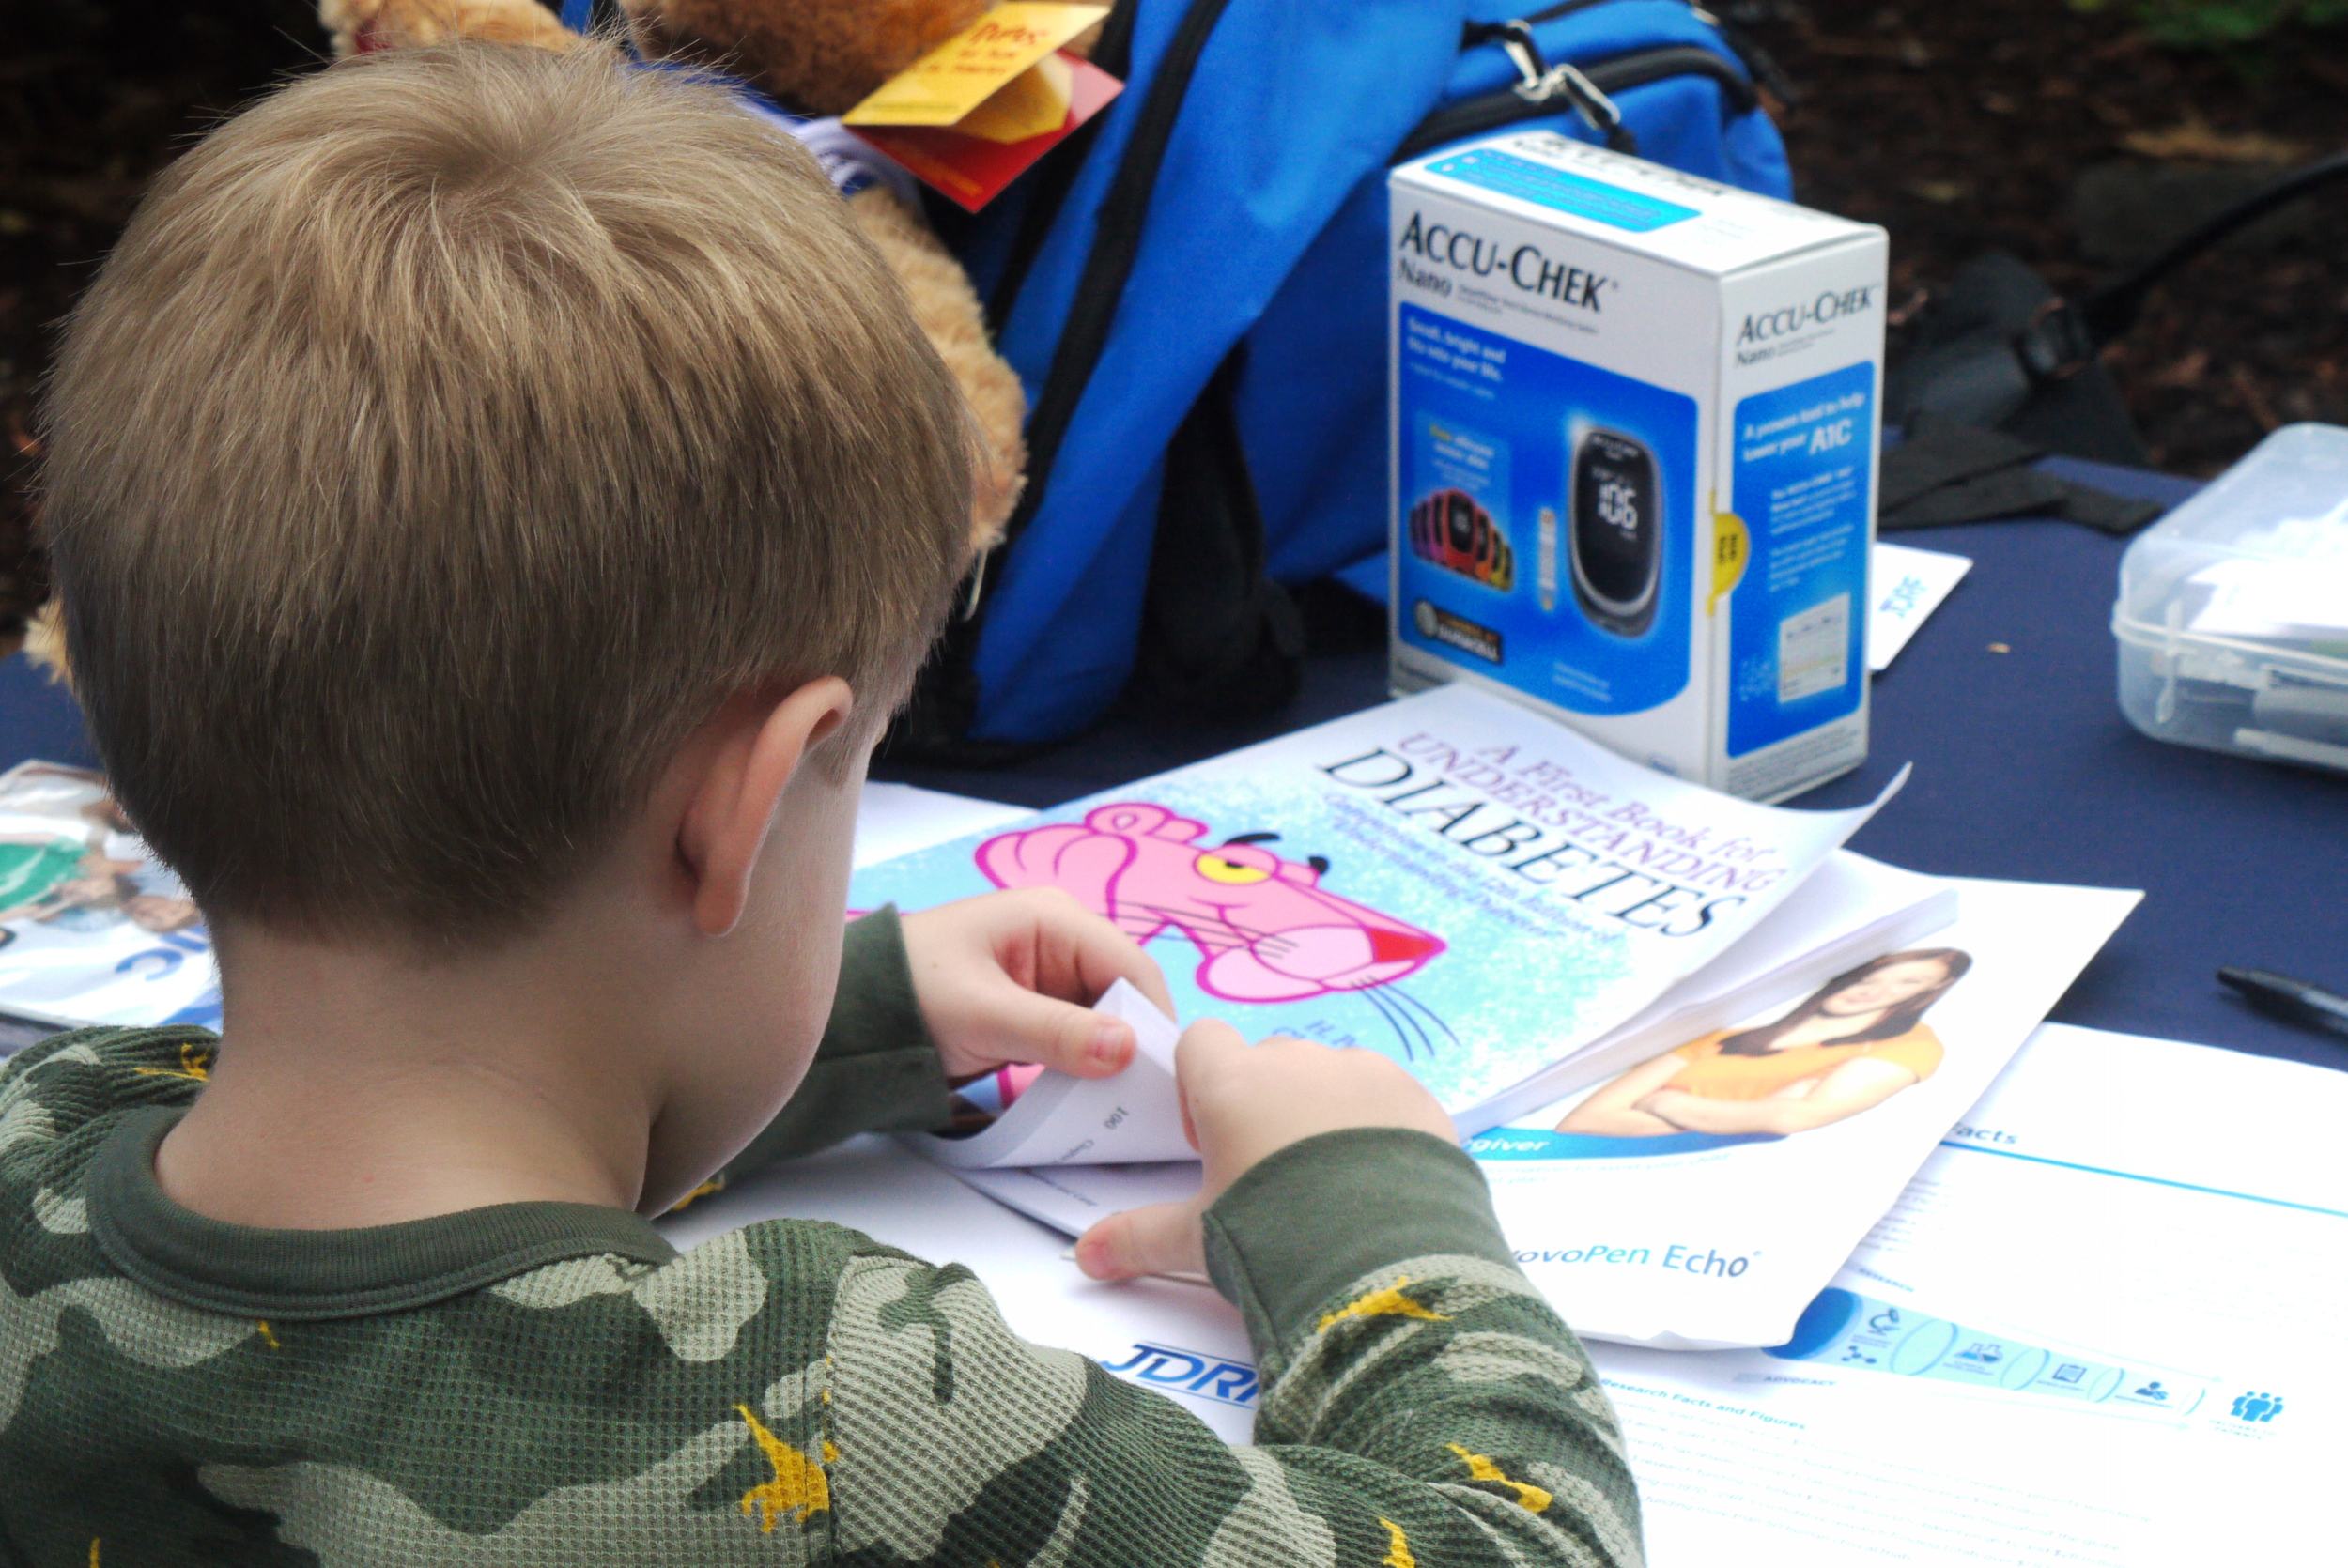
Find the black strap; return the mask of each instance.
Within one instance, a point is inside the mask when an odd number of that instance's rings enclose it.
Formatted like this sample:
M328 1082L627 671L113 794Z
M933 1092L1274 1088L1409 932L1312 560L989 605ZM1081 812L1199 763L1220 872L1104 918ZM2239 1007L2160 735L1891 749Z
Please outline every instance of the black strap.
M1016 542L1046 497L1057 455L1108 339L1141 244L1151 194L1198 60L1229 0L1193 0L1158 66L1130 134L1124 155L1096 214L1094 239L1040 393L1026 426L1028 455L1026 489L1006 528L1005 548Z
M1222 362L1167 446L1137 653L1128 700L1229 719L1254 717L1287 705L1301 686L1305 641L1301 616L1286 591L1268 577L1266 530L1245 453L1236 406L1245 347L1244 339Z
M2044 454L2044 448L2007 433L1957 423L1942 423L1915 431L1883 455L1878 486L1879 530L1886 532L1961 523L2050 516L2122 536L2135 531L2165 511L2159 503L2110 494L2027 466Z
M2212 217L2122 278L2094 289L2079 301L2057 300L2014 337L2014 351L2034 383L2059 380L2076 374L2095 357L2099 350L2132 329L2151 290L2174 271L2268 213L2323 187L2348 178L2348 152L2340 152L2287 174Z
M1047 494L1057 456L1105 346L1138 254L1151 193L1197 63L1229 0L1192 0L1160 61L1134 122L1122 158L1095 215L1095 235L1041 391L1026 423L1028 456L1026 486L997 551L1010 550L1031 524ZM950 760L982 765L1033 752L1034 746L971 742L967 732L976 714L979 690L973 664L983 623L984 599L975 588L964 615L950 623L907 707L893 725L884 750L894 760Z
M986 304L991 332L998 336L1012 315L1029 271L1050 235L1104 120L1097 115L1046 154L1043 166L1029 175L1027 202L1001 272ZM1139 0L1120 0L1105 23L1091 63L1120 79L1130 72L1131 48Z
M2322 187L2348 177L2348 151L2340 152L2285 175L2202 223L2123 278L2093 290L2078 307L2089 336L2099 346L2116 338L2134 325L2149 290L2170 273L2264 215Z

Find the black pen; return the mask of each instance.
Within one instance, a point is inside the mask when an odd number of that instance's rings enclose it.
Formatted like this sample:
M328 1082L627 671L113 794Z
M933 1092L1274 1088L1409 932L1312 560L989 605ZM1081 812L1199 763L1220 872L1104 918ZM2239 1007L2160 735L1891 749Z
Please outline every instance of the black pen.
M2348 998L2308 983L2268 971L2223 967L2217 971L2217 979L2240 992L2258 1008L2295 1022L2341 1034L2348 1034Z

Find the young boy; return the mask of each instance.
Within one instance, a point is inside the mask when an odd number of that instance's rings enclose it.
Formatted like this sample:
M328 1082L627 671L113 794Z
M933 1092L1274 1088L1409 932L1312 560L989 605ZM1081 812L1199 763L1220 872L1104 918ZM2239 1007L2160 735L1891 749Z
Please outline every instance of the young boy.
M938 1125L950 1080L1015 1060L1103 1075L1130 1057L1131 1031L1084 1006L1119 976L1166 995L1140 949L1071 903L1012 894L841 929L855 804L868 754L961 576L970 490L964 409L810 158L704 85L599 58L466 46L376 56L301 82L220 129L163 177L73 319L48 405L49 512L76 682L120 800L211 922L226 991L225 1030L82 1030L23 1052L0 1088L0 1532L8 1560L42 1564L776 1562L1435 1564L1635 1562L1639 1523L1614 1417L1576 1342L1519 1275L1439 1108L1383 1057L1193 1026L1179 1063L1206 1178L1197 1203L1105 1221L1080 1246L1094 1276L1205 1268L1244 1314L1264 1374L1258 1447L1229 1450L1170 1401L1010 1334L980 1283L823 1222L769 1221L678 1255L648 1222L709 1176L870 1129Z

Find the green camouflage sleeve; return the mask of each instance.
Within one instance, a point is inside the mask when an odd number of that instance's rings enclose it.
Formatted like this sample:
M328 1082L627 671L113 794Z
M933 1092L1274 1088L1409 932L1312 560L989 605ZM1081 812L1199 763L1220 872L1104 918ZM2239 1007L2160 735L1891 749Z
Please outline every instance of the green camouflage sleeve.
M833 1538L845 1562L1238 1565L1415 1568L1557 1564L1630 1568L1640 1561L1640 1519L1616 1421L1579 1344L1509 1262L1472 1161L1430 1137L1387 1129L1310 1139L1263 1162L1216 1206L1209 1236L1218 1284L1242 1306L1260 1359L1263 1394L1254 1448L1231 1449L1168 1398L1121 1382L1082 1357L1021 1342L968 1270L868 1253L844 1269L830 1330Z
M898 915L894 906L886 906L848 925L843 943L840 980L825 1034L805 1081L771 1124L720 1172L718 1186L783 1160L822 1149L862 1131L923 1130L946 1125L950 1091L918 1004Z

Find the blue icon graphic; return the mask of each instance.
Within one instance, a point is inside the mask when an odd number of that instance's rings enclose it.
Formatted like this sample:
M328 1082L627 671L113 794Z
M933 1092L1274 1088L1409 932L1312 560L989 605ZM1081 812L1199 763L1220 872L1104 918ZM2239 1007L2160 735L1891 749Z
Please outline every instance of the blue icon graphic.
M2280 1396L2270 1392L2243 1392L2232 1401L2231 1412L2233 1417L2249 1423L2270 1422L2283 1408L2284 1403Z
M2084 1403L2146 1406L2179 1416L2192 1413L2208 1391L2195 1387L2173 1388L2116 1364L2101 1363L1967 1330L1962 1325L1836 1287L1820 1293L1803 1313L1789 1342L1766 1352L1773 1357L1968 1384L1979 1388L2053 1396ZM2248 1422L2270 1421L2282 1403L2272 1393L2246 1394L2236 1402L2234 1416Z

